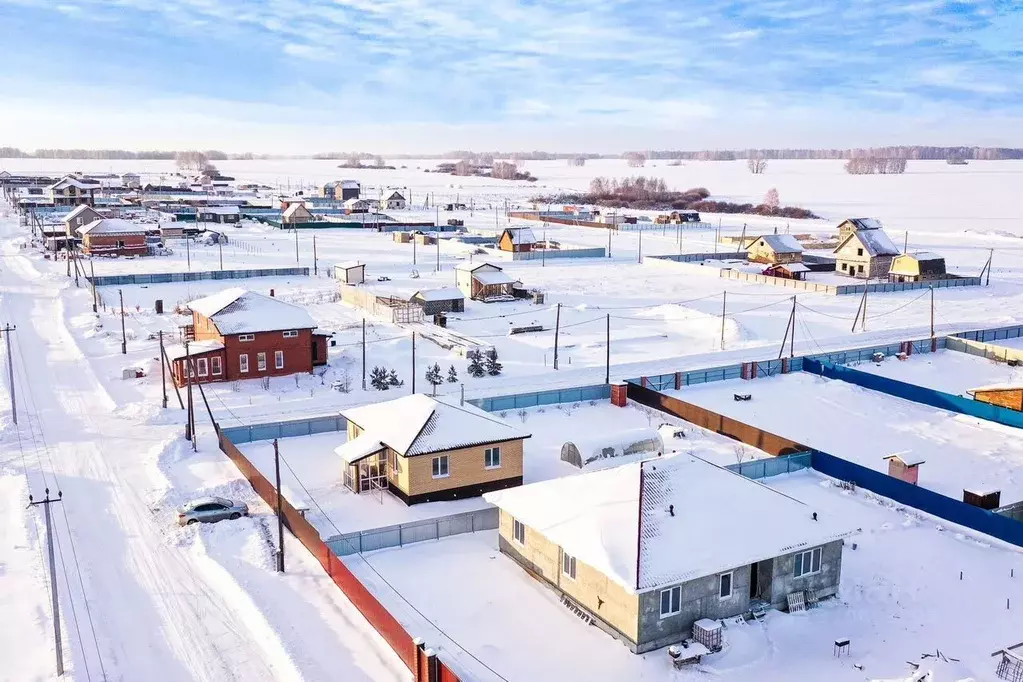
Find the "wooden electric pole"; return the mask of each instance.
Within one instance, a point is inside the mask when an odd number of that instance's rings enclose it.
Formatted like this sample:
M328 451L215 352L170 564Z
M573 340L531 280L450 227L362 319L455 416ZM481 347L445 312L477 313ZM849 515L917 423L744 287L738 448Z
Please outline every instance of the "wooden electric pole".
M362 320L362 340L361 344L362 358L362 390L366 391L366 322L364 317Z
M276 437L273 442L275 467L276 499L276 510L278 530L278 548L276 552L276 566L277 572L285 573L284 550L283 523L282 503L283 497L281 486L279 449Z
M158 331L159 340L161 373L162 399L162 408L167 408L168 400L166 386L166 363L164 362L165 352L163 336L163 330Z
M561 303L558 303L556 313L556 326L554 344L553 368L558 371L559 350L558 345L559 341L560 321L560 317Z
M12 347L11 332L16 331L16 326L12 326L8 322L0 331L4 335L6 344L9 390L11 398L12 412L12 419L14 424L17 425L16 393L12 355Z
M126 355L126 342L125 319L125 313L123 299L123 291L120 289L118 290L120 302L120 312L122 336L121 353Z
M50 504L62 502L62 492L58 490L58 498L49 498L49 488L45 488L46 497L41 501L34 501L32 495L29 495L29 506L43 506L47 538L52 610L53 615L57 676L63 676L64 672L60 622L60 614L55 563L54 546L54 533L50 510Z
M94 260L90 257L90 283L92 288L93 300L92 309L95 314L98 310L97 300L98 296L96 286L94 268Z
M606 362L605 383L609 384L610 368L610 315L609 312L606 316Z
M315 233L312 237L313 262L314 276L318 275L317 247L316 242L316 237Z
M723 290L723 295L721 319L720 342L721 349L723 350L725 346L725 330L726 314L727 292Z
M412 368L411 391L414 394L416 391L416 362L415 343L416 335L414 331L412 333Z

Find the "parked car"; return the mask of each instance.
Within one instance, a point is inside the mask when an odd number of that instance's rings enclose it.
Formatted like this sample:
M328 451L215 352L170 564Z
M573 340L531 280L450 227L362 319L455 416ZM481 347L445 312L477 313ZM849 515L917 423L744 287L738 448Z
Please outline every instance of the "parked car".
M178 508L178 525L188 525L199 522L211 523L227 519L237 519L248 514L248 506L243 503L236 503L228 499L217 497L202 497L190 501Z

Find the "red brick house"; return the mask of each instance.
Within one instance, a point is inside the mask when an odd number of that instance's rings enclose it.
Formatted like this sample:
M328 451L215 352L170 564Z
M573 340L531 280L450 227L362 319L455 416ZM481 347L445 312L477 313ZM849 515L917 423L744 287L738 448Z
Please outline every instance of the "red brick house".
M77 228L77 233L82 237L82 249L84 253L91 255L111 255L118 256L145 255L149 253L146 237L149 228L144 225L136 224L123 219L113 218L100 218Z
M188 353L194 366L194 381L203 383L288 375L303 372L312 372L313 367L327 364L327 334L315 332L316 324L304 308L267 296L239 288L233 288L187 304L192 313L192 324L186 328L186 336L192 338L188 345ZM183 346L166 349L172 364L173 381L180 387L186 384L186 352Z

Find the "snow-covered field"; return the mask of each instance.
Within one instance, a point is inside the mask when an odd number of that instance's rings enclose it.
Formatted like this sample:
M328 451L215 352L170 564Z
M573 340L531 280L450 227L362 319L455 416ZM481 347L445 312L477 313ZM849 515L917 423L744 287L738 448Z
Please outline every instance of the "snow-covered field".
M1004 505L1023 499L1023 431L988 421L940 410L846 383L801 372L750 381L735 380L696 385L668 393L695 404L875 470L887 472L888 464L883 458L891 454L908 452L927 461L920 466L919 485L959 500L964 488L1001 490ZM737 392L752 394L750 402L735 402L732 395Z
M960 352L948 350L940 350L935 353L916 354L903 361L890 357L881 363L865 362L850 365L857 370L966 397L968 389L997 384L1017 384L1023 381L1023 369L1009 366L1003 362L998 362Z
M498 413L501 417L532 434L524 443L524 479L527 483L576 474L581 470L561 460L561 448L567 442L575 443L584 457L602 447L627 445L651 437L661 424L668 424L683 432L685 436L665 443L672 450L690 451L717 464L726 465L769 456L755 448L739 446L729 438L640 406L616 407L607 402L561 405ZM437 517L491 506L479 498L427 503L407 506L389 494L352 494L342 483L342 462L333 450L346 441L346 433L340 432L280 439L277 444L285 462L282 466L282 486L289 501L308 508L307 517L325 537L332 535ZM239 445L239 449L270 479L274 474L273 445L269 440ZM636 458L621 458L590 464L586 470L625 463Z
M810 505L849 519L862 531L845 542L840 596L808 612L793 614L771 612L763 623L726 623L724 652L704 658L703 664L681 672L673 671L664 650L637 656L597 628L587 625L564 607L553 593L498 551L496 531L463 535L345 558L347 563L402 620L422 635L429 645L454 657L480 680L596 679L609 680L687 680L720 679L738 682L768 680L855 681L909 677L908 661L931 664L922 655L939 651L960 661L962 677L933 679L993 679L995 661L989 653L1018 640L1023 617L1014 604L1023 597L1023 581L1010 575L1023 565L1019 552L872 497L869 493L844 491L817 473L803 472L766 479L767 484ZM835 638L851 639L850 656L833 655Z
M196 454L181 439L184 416L172 391L168 409L161 410L157 331L177 340L175 305L221 288L214 282L123 287L128 354L122 355L117 288L100 287L104 306L94 316L91 293L65 278L65 267L27 247L27 231L5 205L0 208L0 323L11 322L20 424L12 424L7 381L0 386L0 613L0 682L50 679L54 656L40 509L26 507L28 494L64 492L54 511L65 662L72 680L406 680L408 672L299 545L288 541L288 574L272 571L272 517L220 452L201 406ZM1023 323L1023 223L1014 191L1023 178L1022 162L974 162L964 167L917 161L901 176L847 176L838 161L772 161L766 175L750 175L742 162L652 163L640 170L606 159L576 169L557 161L522 164L541 179L535 184L425 174L437 161L397 161L398 171L339 170L332 161L288 160L219 163L225 174L291 191L338 178L357 177L370 197L393 187L411 193L413 208L394 217L433 220L433 203L468 201L479 210L438 213L485 235L505 226L504 206L525 206L532 195L585 187L594 176L654 175L679 188L706 186L720 199L757 202L774 186L785 204L804 206L825 218L816 222L722 215L722 235L783 231L826 234L849 215L881 218L896 243L943 254L952 272L974 274L995 249L991 287L936 291L937 332ZM511 275L547 293L546 303L471 304L448 320L451 330L497 347L505 372L496 378L466 379L464 358L421 337L415 345L419 379L429 364L454 365L462 381L438 387L448 395L494 395L604 382L608 315L612 379L775 357L791 308L790 295L775 288L693 275L642 262L642 255L716 251L711 231L666 229L613 234L609 259L499 262ZM847 549L844 601L803 616L772 615L766 628L734 629L731 649L708 664L724 679L860 679L904 674L904 662L936 647L962 659L978 679L990 677L989 651L1019 641L1020 624L1003 600L1020 596L1002 576L1018 563L1018 553L935 530L934 524L811 483L793 494L820 494L864 524L858 550ZM492 533L380 552L370 559L382 574L450 635L509 679L671 679L662 651L639 658L581 623L495 551ZM684 397L723 411L757 409L753 423L882 470L882 455L911 448L926 456L920 483L958 498L964 486L995 484L1008 502L1023 497L1017 471L1023 448L1015 432L840 384L796 375L743 384L753 403L732 403L729 383L686 389ZM453 266L469 255L460 246L412 247L370 230L316 230L316 276L231 281L305 305L323 329L336 332L328 368L314 375L209 387L210 408L224 426L332 413L347 406L396 396L361 388L362 311L337 302L327 267L344 260L363 260L373 287L399 294L453 283ZM796 353L927 336L929 303L919 291L870 296L866 332L850 333L858 296L797 295ZM225 229L231 241L223 248L172 243L173 255L95 261L96 275L241 268L313 266L313 234L289 234L248 223ZM574 473L557 458L564 441L612 439L651 425L642 410L583 405L528 412L527 481ZM309 491L344 530L393 522L409 511L387 500L348 508L333 453L343 434L281 441L288 461L284 490L302 501ZM366 364L395 368L411 390L412 332L426 329L368 318ZM187 498L215 493L249 502L252 519L197 529L175 527L173 508ZM125 171L170 175L171 162L18 160L0 160L0 169L14 172ZM603 229L532 225L541 236L577 247L608 247ZM721 464L735 461L734 444L714 435L686 442ZM852 636L853 659L832 659L831 639ZM543 332L509 336L511 323L541 324ZM143 379L120 378L129 365L147 369ZM247 446L265 469L267 444ZM456 645L434 633L429 643L452 652ZM552 367L560 303L559 369ZM348 379L352 392L333 391L330 384ZM168 313L155 315L154 300L163 299ZM366 581L385 594L371 570Z

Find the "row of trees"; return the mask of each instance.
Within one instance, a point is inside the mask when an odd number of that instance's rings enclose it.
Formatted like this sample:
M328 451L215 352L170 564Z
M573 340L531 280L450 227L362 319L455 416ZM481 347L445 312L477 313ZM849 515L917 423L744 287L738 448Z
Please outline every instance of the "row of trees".
M189 154L197 152L166 151L153 150L145 151L133 151L118 149L38 149L31 153L15 147L0 147L0 158L33 158L56 159L149 160L175 160L182 154ZM251 153L237 154L231 155L219 150L207 150L201 153L209 160L248 159L257 158Z
M918 146L896 146L863 148L827 149L804 148L684 151L680 150L660 150L643 152L648 159L665 160L719 160L726 161L748 159L752 153L768 160L783 159L832 159L837 160L864 157L893 157L911 160L944 160L954 155L971 160L996 160L1023 159L1023 148L985 147L949 147L916 145Z
M844 166L847 173L859 175L862 174L901 174L905 172L907 163L906 158L888 157L857 157L848 160Z
M499 361L496 349L491 348L486 353L482 353L478 350L472 350L467 353L466 357L468 361L467 372L471 377L480 378L486 376L497 376L501 374L503 366ZM374 366L370 372L370 385L376 390L385 391L395 387L401 387L405 382L398 377L396 370L380 366ZM428 384L432 385L434 394L436 394L436 387L446 382L455 383L459 382L458 373L454 365L450 365L445 378L439 363L435 363L431 366L427 366L424 377ZM350 384L350 379L346 376L341 383L345 386L341 392L348 392L347 388Z

